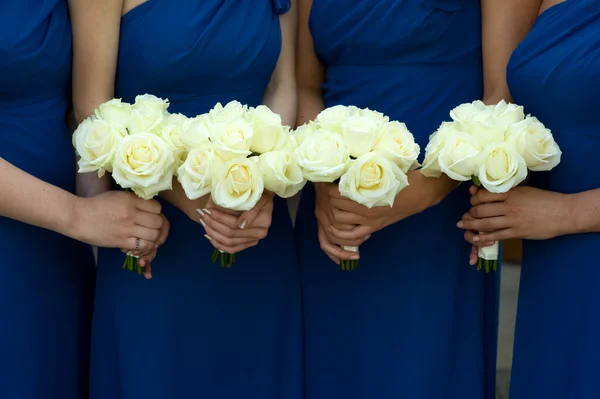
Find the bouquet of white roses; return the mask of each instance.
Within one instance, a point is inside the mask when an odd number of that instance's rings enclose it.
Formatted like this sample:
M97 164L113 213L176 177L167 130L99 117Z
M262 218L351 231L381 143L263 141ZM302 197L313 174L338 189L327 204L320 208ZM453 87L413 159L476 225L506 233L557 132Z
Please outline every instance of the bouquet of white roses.
M349 106L336 106L325 109L317 116L314 121L296 128L295 134L298 145L295 154L307 180L316 183L332 183L337 182L341 195L369 208L380 206L393 206L397 194L408 185L407 172L419 166L417 159L421 150L404 123L389 120L387 116L375 111ZM343 270L353 270L359 265L357 260L343 260L340 265ZM347 251L358 252L358 247L343 247Z
M443 122L438 130L430 136L430 140L426 148L425 160L421 171L425 176L438 177L443 173L452 179L460 182L472 180L478 187L483 187L492 193L505 193L525 180L529 171L549 171L560 162L561 152L550 131L536 118L530 115L525 116L523 107L502 101L495 105L488 106L479 100L472 103L461 104L450 112L453 122ZM487 271L496 270L497 264L499 244L493 246L480 248L478 268Z
M162 191L171 189L173 176L176 169L176 162L180 161L181 155L176 150L169 133L181 118L181 115L171 115L167 113L168 101L147 94L137 96L133 105L114 99L100 105L93 115L84 120L75 131L73 137L73 144L80 158L78 161L79 173L96 172L100 178L107 172L111 174L116 183L121 187L132 191L142 199L150 200ZM135 255L128 252L123 268L142 274L142 270Z
M210 193L214 203L223 208L240 212L252 209L260 199L265 189L283 198L292 197L302 189L306 181L293 153L297 145L290 133L289 127L282 125L281 117L263 105L251 109L235 100L223 106L219 103L207 113L184 121L181 138L187 154L186 160L178 169L177 176L188 198L194 200ZM235 254L227 254L215 249L212 259L214 263L220 258L221 266L229 268L235 261Z

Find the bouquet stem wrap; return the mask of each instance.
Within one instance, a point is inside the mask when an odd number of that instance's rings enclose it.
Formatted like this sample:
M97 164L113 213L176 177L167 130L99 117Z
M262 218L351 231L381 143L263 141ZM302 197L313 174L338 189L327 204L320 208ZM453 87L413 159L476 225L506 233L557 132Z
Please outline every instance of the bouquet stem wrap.
M341 260L340 265L341 269L345 271L351 271L355 270L358 266L359 261L357 260ZM346 251L359 253L359 247L357 246L342 246L342 249Z
M487 273L497 270L497 263L499 252L499 242L497 242L491 246L478 248L478 257L477 270L483 270ZM480 180L475 176L473 176L472 180L475 185L480 188L482 187Z

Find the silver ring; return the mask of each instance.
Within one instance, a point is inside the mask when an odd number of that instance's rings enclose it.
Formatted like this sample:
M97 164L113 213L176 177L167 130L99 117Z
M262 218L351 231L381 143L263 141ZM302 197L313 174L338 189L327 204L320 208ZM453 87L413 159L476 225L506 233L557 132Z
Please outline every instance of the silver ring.
M138 238L136 238L135 252L139 252L140 246L140 239Z

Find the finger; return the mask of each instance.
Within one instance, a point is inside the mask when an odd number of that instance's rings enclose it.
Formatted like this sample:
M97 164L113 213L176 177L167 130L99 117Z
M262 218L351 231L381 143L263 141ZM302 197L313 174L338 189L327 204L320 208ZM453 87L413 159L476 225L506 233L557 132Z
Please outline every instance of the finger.
M479 188L475 185L471 185L469 189L469 192L471 196L475 195L478 192Z
M367 219L360 215L342 210L337 208L332 209L333 218L332 222L338 224L360 225L364 225L368 223Z
M138 225L152 229L160 229L164 222L164 220L161 214L157 214L146 212L137 212L134 218L134 222Z
M507 208L504 202L497 202L495 203L485 203L474 206L469 210L469 214L474 218L485 218L499 216L503 216L507 214Z
M478 205L482 203L501 202L505 201L508 197L508 193L492 193L484 189L479 189L476 194L471 197L470 201L472 206Z
M154 200L144 200L136 196L136 200L135 204L137 209L155 214L160 214L162 209L161 205L158 201Z
M458 228L469 230L473 230L479 232L489 232L503 229L511 227L512 223L510 219L504 216L494 217L479 219L466 220L462 220L456 224Z
M518 238L521 239L526 237L522 237L524 236L518 234L516 230L512 228L508 228L486 233L481 233L473 239L477 242L478 241L489 243L490 242L496 242L501 241Z
M170 229L170 223L167 218L163 215L162 214L163 221L163 225L160 231L160 234L158 239L155 243L155 248L159 248L161 246L166 242Z
M264 207L265 207L273 200L273 195L265 191L260 199L256 205L250 210L242 213L239 218L237 222L240 229L243 229L252 224Z
M346 198L332 198L330 201L332 208L336 208L345 211L362 215L367 215L370 210L366 207Z
M152 251L139 257L139 264L141 267L145 267L151 263L153 261L157 254L157 250L152 250Z
M318 235L319 239L321 248L330 258L335 258L339 260L357 260L361 257L356 252L346 251L340 247L330 242L327 238L322 228L319 228Z
M237 227L232 228L215 220L211 215L207 214L199 219L205 230L209 227L224 236L232 239L237 238L241 238L246 240L240 242L246 242L252 240L259 240L265 238L268 229L254 227L245 229L243 230ZM225 241L219 240L223 243Z
M132 237L141 239L155 243L158 239L161 233L160 229L153 229L137 225L133 229L131 235Z
M210 218L233 229L239 229L238 222L238 217L224 212L219 209L210 209L204 208L206 209L198 209L196 210L200 217L205 221Z
M466 241L475 246L480 247L484 247L491 246L495 244L495 242L483 241L478 241L480 240L480 233L473 231L469 230L465 232L464 237ZM479 238L475 239L475 237L479 237Z
M469 264L472 266L476 265L478 262L478 247L474 246L471 247L471 252L469 258Z
M230 247L234 247L240 245L246 244L257 240L257 238L241 237L231 237L224 235L207 224L205 227L206 233L205 237L216 247L223 247L225 246Z
M328 227L328 231L336 238L339 240L343 240L349 243L338 244L341 245L358 246L371 237L372 229L368 226L364 225L356 226L349 230L340 230L333 225Z
M143 273L144 277L149 280L150 279L152 279L152 272L151 263L147 263L149 264L144 268Z
M154 248L154 240L151 241L143 239L139 239L139 246L138 243L138 238L134 237L129 237L126 241L125 249L127 249L127 253L130 253L136 256L142 255L151 252Z
M233 254L237 253L254 246L258 245L259 241L251 241L243 244L237 245L232 245L234 246L224 244L214 240L210 240L214 247L222 252Z

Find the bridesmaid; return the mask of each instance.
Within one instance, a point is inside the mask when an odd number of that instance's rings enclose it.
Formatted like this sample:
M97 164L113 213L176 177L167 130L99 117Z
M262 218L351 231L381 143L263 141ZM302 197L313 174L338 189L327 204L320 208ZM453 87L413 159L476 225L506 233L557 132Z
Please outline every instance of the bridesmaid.
M159 203L142 201L124 193L111 192L92 198L75 197L75 169L74 154L65 119L69 98L71 63L71 31L66 0L3 0L0 4L0 130L0 311L0 398L5 399L31 399L46 398L81 399L86 397L88 388L89 341L95 272L91 248L73 239L96 245L135 249L136 238L147 238L153 245L161 231L141 226L142 221L149 220L151 224L162 224Z
M100 250L92 339L91 399L136 399L200 397L212 398L303 399L303 368L300 284L291 220L285 202L264 197L264 205L241 216L249 218L245 229L237 228L241 221L219 210L206 199L187 201L180 186L174 181L175 192L165 192L163 209L172 226L169 240L160 250L160 256L153 264L153 280L147 281L121 269L122 254L115 250ZM252 107L264 103L282 116L284 123L291 125L295 121L296 99L294 72L295 6L286 0L109 0L101 1L76 1L71 10L74 28L75 110L81 120L100 103L116 96L132 102L136 95L150 93L170 100L170 111L192 116L206 112L218 102L225 103L235 99ZM213 246L229 252L244 250L230 270L211 263ZM210 214L202 210L204 229L197 209L210 208ZM203 239L207 233L213 240Z
M507 74L510 90L516 102L525 106L526 111L536 116L551 130L563 153L561 163L550 172L532 174L529 187L520 187L498 196L481 189L472 199L471 215L483 219L463 220L462 227L487 232L481 236L479 242L517 238L525 239L515 337L515 343L510 395L511 399L537 398L560 399L567 398L588 399L600 397L598 354L600 350L600 273L595 252L600 245L600 169L596 166L600 149L600 29L600 3L596 0L545 0L541 6L540 15L530 33L512 55ZM530 1L538 6L539 1Z
M454 223L468 207L468 190L446 178L428 179L417 171L409 174L410 186L398 195L395 207L370 210L346 200L329 201L338 189L327 185L307 186L301 198L296 232L303 282L306 345L307 399L318 399L327 397L362 398L466 399L494 397L497 313L497 274L486 275L469 266L465 259L470 250ZM311 120L326 107L339 104L373 108L407 124L423 150L430 136L455 106L481 98L490 103L508 97L504 72L509 55L531 24L518 0L465 0L302 0L299 12L298 71L299 108L298 125ZM352 272L344 272L335 264L356 254L340 250L339 245L360 245L360 266ZM483 15L483 64L481 40ZM512 17L516 9L523 13Z

